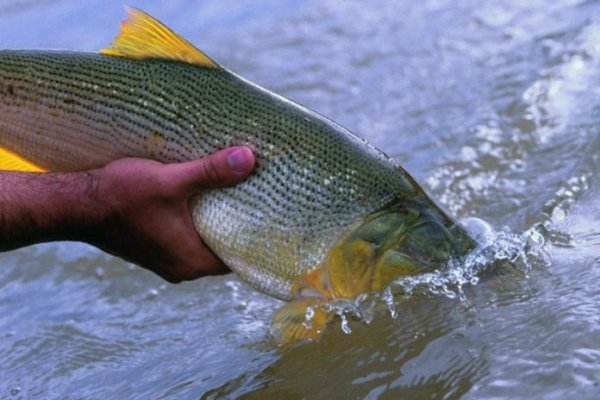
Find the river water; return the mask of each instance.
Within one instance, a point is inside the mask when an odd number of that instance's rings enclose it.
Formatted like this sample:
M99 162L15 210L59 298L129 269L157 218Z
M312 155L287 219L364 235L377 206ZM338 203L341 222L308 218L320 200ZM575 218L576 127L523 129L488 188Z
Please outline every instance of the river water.
M162 2L130 0L183 34L223 65L245 77L327 115L395 157L449 213L459 219L474 216L487 221L493 229L482 234L482 250L468 267L458 266L445 275L398 283L375 304L339 307L347 322L334 321L320 343L280 349L267 336L271 312L282 303L255 291L232 275L177 285L168 285L150 273L79 243L44 244L0 255L0 399L154 399L243 398L247 399L550 398L600 398L600 8L600 1L443 0L354 2L269 0L260 2L171 0ZM96 50L110 43L124 14L120 0L3 0L0 4L0 48L56 48Z

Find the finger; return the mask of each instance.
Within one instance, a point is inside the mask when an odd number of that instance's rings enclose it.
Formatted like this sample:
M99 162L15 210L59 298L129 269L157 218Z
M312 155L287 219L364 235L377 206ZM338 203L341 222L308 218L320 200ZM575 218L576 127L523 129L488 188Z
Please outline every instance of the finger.
M181 281L191 281L202 277L216 275L223 275L232 271L215 255L211 252L207 253L201 261L197 259L192 263L181 265L176 268L177 272L176 273L177 278Z
M209 248L199 235L193 224L191 214L187 211L183 216L186 221L185 228L185 234L180 237L180 248L178 254L178 263L170 269L174 272L180 280L192 280L209 275L219 275L227 273L229 270L222 260Z
M242 181L250 174L254 167L255 163L255 158L251 148L240 146L221 150L201 159L185 163L168 165L164 173L169 175L166 180L175 185L187 191L197 191L201 190L232 186Z
M217 256L198 240L198 242L190 243L188 250L188 254L180 258L175 262L169 262L165 263L165 268L162 268L162 277L173 283L194 280L205 276L226 274L230 271L220 258Z

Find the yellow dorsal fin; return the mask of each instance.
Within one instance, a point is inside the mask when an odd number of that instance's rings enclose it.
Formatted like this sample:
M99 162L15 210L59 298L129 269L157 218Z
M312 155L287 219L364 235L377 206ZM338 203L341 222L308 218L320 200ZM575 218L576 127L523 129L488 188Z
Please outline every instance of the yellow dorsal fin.
M202 52L162 23L141 10L131 7L126 7L128 18L122 22L120 32L111 45L107 48L100 50L100 54L138 59L161 59L185 62L211 68L220 68L217 64Z
M35 172L42 172L46 171L46 170L27 160L21 156L7 149L0 147L0 170L22 171Z

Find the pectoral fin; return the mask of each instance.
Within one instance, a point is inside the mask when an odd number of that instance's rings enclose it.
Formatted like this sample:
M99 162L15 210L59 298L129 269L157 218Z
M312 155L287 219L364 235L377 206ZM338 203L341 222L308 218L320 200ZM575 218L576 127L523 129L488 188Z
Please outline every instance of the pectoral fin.
M319 306L323 304L322 300L306 298L293 301L283 306L276 311L273 317L270 332L274 339L280 344L289 344L301 341L305 341L314 342L319 340L327 324L333 318Z

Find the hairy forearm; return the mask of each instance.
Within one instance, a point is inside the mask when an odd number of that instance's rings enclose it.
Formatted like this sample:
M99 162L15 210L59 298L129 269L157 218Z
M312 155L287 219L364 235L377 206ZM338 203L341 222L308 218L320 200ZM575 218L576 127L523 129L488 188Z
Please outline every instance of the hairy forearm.
M164 164L156 161L132 158L116 160L99 169L74 173L32 173L0 171L0 252L36 243L58 240L70 240L87 242L105 251L153 271L171 282L194 279L205 275L227 272L225 265L203 242L196 231L189 208L190 200L207 190L231 186L241 182L249 175L254 167L255 159L251 149L243 147L231 147L197 160L175 164Z
M92 227L103 220L103 212L97 201L98 176L93 172L69 173L33 173L0 171L0 252L32 244L56 240L79 240L88 241L93 233Z

